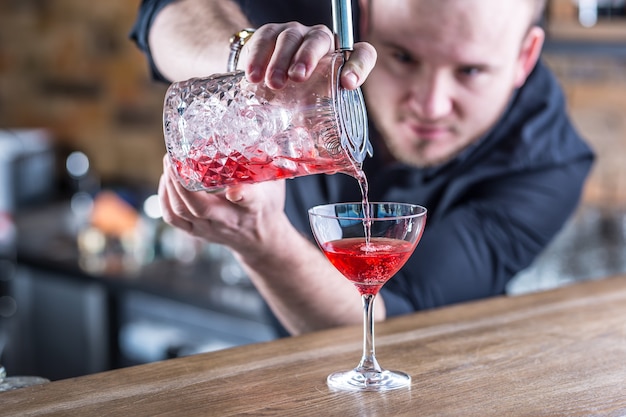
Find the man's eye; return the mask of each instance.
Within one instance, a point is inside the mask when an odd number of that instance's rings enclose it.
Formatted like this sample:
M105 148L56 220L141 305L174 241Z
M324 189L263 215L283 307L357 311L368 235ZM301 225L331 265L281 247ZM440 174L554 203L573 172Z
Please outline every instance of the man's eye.
M466 77L472 77L478 75L484 71L480 68L475 66L467 66L465 67L461 67L459 70L459 74L460 74Z
M398 62L408 64L412 64L416 62L414 58L407 53L403 52L394 52L393 56Z

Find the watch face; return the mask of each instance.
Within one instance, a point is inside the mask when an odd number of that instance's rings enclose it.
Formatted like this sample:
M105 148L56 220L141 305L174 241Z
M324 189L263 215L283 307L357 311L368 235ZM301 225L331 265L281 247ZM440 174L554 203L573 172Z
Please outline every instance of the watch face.
M227 71L232 72L236 70L241 49L254 33L255 29L247 28L248 29L243 29L232 36L229 41L230 43L230 53L227 64Z
M230 39L231 48L234 44L239 44L239 47L243 47L249 38L251 37L255 30L253 29L242 29L242 30L234 34Z

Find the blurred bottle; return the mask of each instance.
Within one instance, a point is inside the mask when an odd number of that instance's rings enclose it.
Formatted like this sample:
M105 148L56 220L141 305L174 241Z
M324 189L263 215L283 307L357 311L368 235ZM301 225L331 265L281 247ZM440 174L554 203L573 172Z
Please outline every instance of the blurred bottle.
M626 18L626 0L577 0L578 6L578 18L581 25L585 27L592 27L596 25L599 20L605 20L622 19Z

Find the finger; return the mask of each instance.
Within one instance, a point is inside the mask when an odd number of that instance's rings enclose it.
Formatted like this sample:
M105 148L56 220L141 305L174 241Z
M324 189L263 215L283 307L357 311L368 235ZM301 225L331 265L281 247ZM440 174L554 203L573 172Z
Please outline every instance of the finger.
M266 184L262 183L256 184L240 184L229 187L224 194L225 199L229 202L231 206L235 206L239 208L239 213L250 211L259 199L258 195L262 195L266 192L265 188Z
M168 169L165 170L163 175L164 179L165 189L167 193L169 208L173 215L189 222L194 222L195 216L191 212L186 202L181 196L182 192L184 189L178 180L172 166L168 164Z
M184 219L193 222L193 221L210 219L214 216L210 213L214 204L213 201L219 200L215 195L200 191L188 191L177 178L173 168L170 166L168 173L168 179L166 186L169 193L176 197L170 199L170 203L175 213Z
M166 183L167 181L166 174L162 174L160 178L158 186L158 196L163 220L168 224L174 227L176 227L188 232L191 232L192 228L192 224L174 214L170 204L170 196L167 189Z
M245 67L246 73L249 81L255 83L261 82L265 79L277 78L278 84L284 85L284 77L287 73L287 68L290 66L293 55L298 47L306 27L300 23L294 22L288 23L276 24L267 24L259 28L245 45L242 52L247 59ZM276 85L269 83L270 88L276 88ZM287 35L283 35L286 31Z
M170 199L173 211L182 218L193 223L196 223L196 227L202 228L201 222L224 223L232 216L232 204L226 200L223 193L214 194L201 191L189 191L177 180L173 167L169 166L168 173L169 180L166 184L169 192L176 195L176 198Z
M224 195L226 199L230 202L234 204L245 204L244 199L245 201L246 188L248 188L244 185L236 185L230 187L226 189Z
M241 184L229 187L224 194L225 198L231 203L230 206L234 205L241 209L239 213L252 212L258 209L260 205L267 204L268 200L282 201L282 196L284 192L285 180L277 180L275 181L268 181L255 184Z
M307 80L313 72L321 58L325 56L330 52L334 50L334 36L326 26L322 25L316 25L311 28L304 36L298 49L294 57L288 72L289 77L295 81L300 82Z
M349 58L344 65L341 75L341 83L344 88L349 89L354 89L361 86L371 71L373 69L377 59L377 52L371 44L363 42L359 42L354 45L354 49L350 54Z
M276 40L284 25L280 24L267 24L257 29L250 39L245 45L242 52L246 59L245 69L248 80L253 83L258 83L264 80L267 68L275 48Z
M288 72L294 56L300 47L304 38L305 34L308 28L300 24L290 23L285 26L276 39L276 46L273 53L267 68L265 79L266 85L273 89L280 89L284 86L288 78Z

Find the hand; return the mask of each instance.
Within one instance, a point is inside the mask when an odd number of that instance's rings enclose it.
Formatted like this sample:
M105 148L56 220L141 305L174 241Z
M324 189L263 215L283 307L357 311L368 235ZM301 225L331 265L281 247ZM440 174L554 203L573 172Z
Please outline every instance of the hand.
M277 24L267 24L258 29L243 48L242 56L245 60L244 68L249 81L255 83L263 81L271 88L276 89L282 88L288 79L298 82L302 82L308 80L321 58L335 50L334 35L328 27L321 25L308 27L296 22ZM359 42L354 44L354 49L344 67L341 76L341 83L344 88L355 89L363 83L376 62L376 52L371 44L363 42Z
M285 190L285 180L232 187L220 194L210 194L203 191L192 192L187 190L179 183L166 155L164 159L164 171L159 184L159 195L164 219L167 223L208 241L222 244L232 249L249 277L279 320L293 334L335 326L358 323L362 318L362 307L357 303L345 303L354 293L354 286L339 273L325 258L316 245L307 239L292 226L284 212ZM378 302L376 309L377 319L385 318L385 308L381 298L377 296Z
M202 191L190 192L181 185L166 154L163 160L164 170L159 183L159 196L164 221L193 235L208 241L225 245L246 257L264 255L259 252L272 248L270 240L280 238L279 228L290 225L284 212L285 190L284 181L265 182L251 185L237 185L217 194L212 194Z

